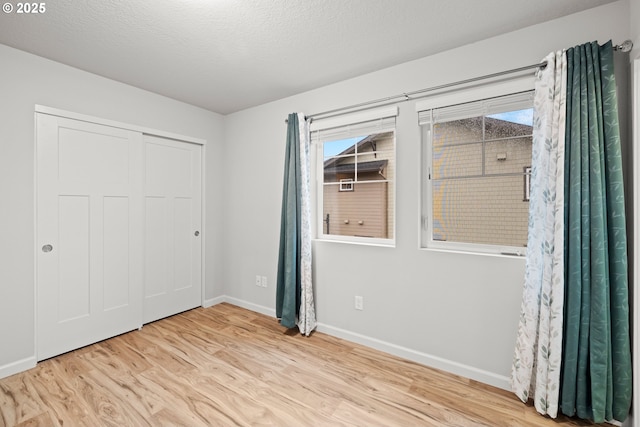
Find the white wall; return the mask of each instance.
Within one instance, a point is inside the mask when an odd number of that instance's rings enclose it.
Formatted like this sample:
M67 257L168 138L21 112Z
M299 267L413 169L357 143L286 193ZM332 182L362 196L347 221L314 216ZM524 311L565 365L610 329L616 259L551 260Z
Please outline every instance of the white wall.
M634 59L640 57L640 0L630 0L630 11L629 15L630 19L630 37L634 44L634 47L631 54L631 59Z
M0 166L0 377L24 368L34 363L34 113L34 105L39 104L79 113L189 136L206 139L207 208L206 225L207 240L206 255L206 299L212 299L222 294L220 265L221 253L220 234L222 219L219 207L222 184L222 151L223 117L213 113L4 46L0 45Z
M518 258L437 252L418 249L419 205L419 134L413 102L400 105L397 139L397 244L395 248L365 246L315 241L314 255L317 314L321 330L374 346L499 386L507 387L519 314L524 261ZM232 302L272 314L274 306L285 133L284 120L289 112L314 113L356 103L535 63L552 51L594 40L620 42L629 37L629 2L624 0L598 8L397 66L227 116L225 120L225 141L224 240L225 244L223 277L226 293ZM267 289L255 287L255 274L268 275L269 285ZM354 295L364 296L364 311L354 311Z

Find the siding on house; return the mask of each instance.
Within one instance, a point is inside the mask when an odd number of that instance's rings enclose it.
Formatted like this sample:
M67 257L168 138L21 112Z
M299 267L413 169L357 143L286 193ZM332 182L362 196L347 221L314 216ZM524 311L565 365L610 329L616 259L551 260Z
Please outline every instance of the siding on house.
M329 214L329 229L327 232L327 222L324 223L324 232L334 235L354 236L380 238L388 238L388 232L386 216L388 189L388 182L371 182L367 183L354 184L353 191L339 191L339 185L325 185L324 190L324 219Z
M352 168L344 168L355 163L354 146L342 152L339 156L350 155L346 157L330 158L324 162L323 211L323 230L324 234L393 239L394 221L394 211L395 151L394 132L387 132L368 136L357 144L358 165L384 162L384 166L375 170L358 173L356 178ZM340 179L354 179L353 191L340 191ZM329 228L327 229L327 215L329 215Z
M432 223L434 240L512 246L526 246L527 238L529 201L525 199L525 168L531 166L531 126L524 125L486 117L483 134L482 116L434 124L432 174L433 196ZM501 174L518 174L510 176L484 176Z

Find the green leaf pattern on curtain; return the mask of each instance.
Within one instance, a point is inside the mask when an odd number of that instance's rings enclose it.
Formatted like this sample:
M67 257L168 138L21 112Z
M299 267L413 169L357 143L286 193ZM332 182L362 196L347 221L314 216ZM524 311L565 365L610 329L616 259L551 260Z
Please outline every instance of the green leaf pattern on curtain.
M595 42L568 49L567 118L566 138L567 144L565 189L568 195L565 208L567 224L565 242L566 271L565 286L565 313L561 408L564 414L593 420L598 423L613 419L623 421L628 415L632 392L628 294L627 253L624 193L615 79L613 71L613 49L611 41L601 47Z
M558 410L562 342L564 259L563 249L564 225L564 136L567 62L562 51L546 56L547 66L536 74L534 105L532 160L528 239L523 298L511 378L513 391L524 402L532 398L537 411L555 418Z

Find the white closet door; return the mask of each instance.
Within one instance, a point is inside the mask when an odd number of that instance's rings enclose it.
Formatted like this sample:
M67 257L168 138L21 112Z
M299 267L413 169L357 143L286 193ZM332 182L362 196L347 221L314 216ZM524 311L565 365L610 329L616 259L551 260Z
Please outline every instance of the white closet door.
M37 161L37 358L41 360L142 326L142 137L141 133L38 113L36 117L37 127L36 147Z
M202 250L201 223L201 145L194 144L153 136L145 135L145 179L144 288L144 324L149 322L181 312L201 305L202 294L201 273L201 254Z

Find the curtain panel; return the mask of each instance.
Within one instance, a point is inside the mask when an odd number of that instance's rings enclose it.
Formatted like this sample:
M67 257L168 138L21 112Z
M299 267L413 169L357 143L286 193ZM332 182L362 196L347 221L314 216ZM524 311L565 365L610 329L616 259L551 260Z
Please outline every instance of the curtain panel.
M536 74L534 104L532 159L528 238L523 295L516 347L512 370L512 390L524 403L532 398L537 411L555 418L558 411L561 366L564 263L563 249L564 229L564 172L566 81L567 66L564 52L555 52L546 57L547 66Z
M302 113L291 113L288 118L284 171L279 253L276 292L276 315L282 325L288 328L298 327L301 333L308 336L316 327L315 308L313 295L312 276L310 191L309 134L308 123Z
M632 391L628 293L627 252L624 191L612 42L600 46L594 42L567 50L568 73L567 124L566 132L567 148L567 167L566 186L569 196L566 201L567 225L565 242L566 272L565 284L566 294L564 334L564 350L561 406L563 413L600 422L613 419L624 421L630 409Z
M631 406L632 372L630 345L626 227L624 192L616 87L613 66L613 47L611 41L602 46L594 42L549 55L546 68L537 75L535 94L529 231L522 305L512 372L512 389L524 402L532 398L539 413L556 417L559 409L563 414L592 420L599 423L609 420L625 421Z

